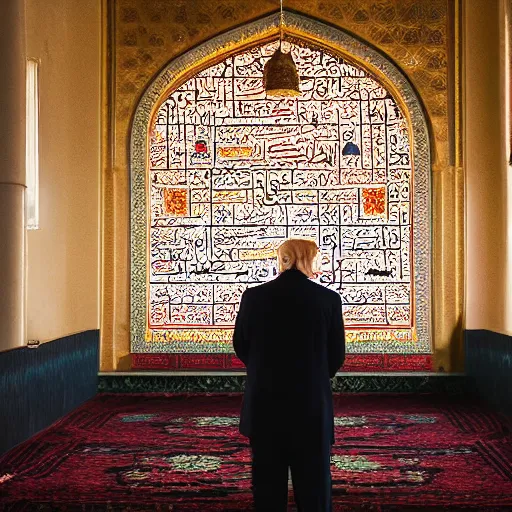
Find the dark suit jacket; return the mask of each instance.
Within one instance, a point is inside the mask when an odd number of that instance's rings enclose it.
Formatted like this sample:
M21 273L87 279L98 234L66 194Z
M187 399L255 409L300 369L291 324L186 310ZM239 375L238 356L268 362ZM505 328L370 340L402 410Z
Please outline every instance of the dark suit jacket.
M274 280L259 286L247 289L243 294L236 322L233 340L235 353L247 366L247 377L239 431L247 437L281 434L320 435L334 443L333 407L330 381L345 360L345 339L340 295L311 281L300 270L292 269L284 272Z

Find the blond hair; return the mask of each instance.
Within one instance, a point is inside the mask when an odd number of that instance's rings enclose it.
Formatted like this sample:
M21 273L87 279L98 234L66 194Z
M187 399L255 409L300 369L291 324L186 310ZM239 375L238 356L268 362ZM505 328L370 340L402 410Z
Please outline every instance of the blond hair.
M277 250L279 270L281 272L294 268L302 272L309 277L314 276L313 264L318 251L318 246L314 241L303 239L289 239L279 246Z

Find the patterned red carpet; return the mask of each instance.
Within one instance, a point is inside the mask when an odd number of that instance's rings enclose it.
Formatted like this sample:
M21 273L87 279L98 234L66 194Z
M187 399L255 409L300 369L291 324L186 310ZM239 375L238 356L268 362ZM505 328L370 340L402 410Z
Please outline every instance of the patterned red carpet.
M14 511L39 510L94 511L98 510L163 511L230 511L251 509L249 448L237 429L241 395L155 395L99 395L49 429L11 451L0 460L0 510ZM512 433L506 420L480 407L451 398L425 395L336 395L336 443L332 455L332 467L335 510L393 511L398 510L512 510Z

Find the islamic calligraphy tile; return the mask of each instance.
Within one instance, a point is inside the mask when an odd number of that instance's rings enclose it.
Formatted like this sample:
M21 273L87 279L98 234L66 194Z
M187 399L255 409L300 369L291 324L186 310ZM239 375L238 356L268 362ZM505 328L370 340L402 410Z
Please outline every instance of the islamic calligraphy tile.
M386 189L384 186L379 188L363 188L362 192L363 202L363 207L365 215L372 216L381 215L385 214L386 204Z
M164 209L166 214L178 216L186 216L188 212L188 193L187 189L172 189L164 188Z
M386 187L381 187L379 188L363 188L363 208L365 215L383 215L386 211Z
M140 251L133 252L132 351L152 352L230 354L233 325L242 291L277 276L275 249L288 236L315 239L323 254L319 282L339 293L343 302L349 352L415 353L429 350L428 297L428 190L429 154L426 124L413 91L400 74L385 59L344 34L343 44L395 79L412 122L410 126L395 98L367 71L336 55L304 44L287 43L303 78L303 94L296 98L266 98L261 83L262 66L275 50L276 42L254 47L200 71L160 100L159 95L172 80L172 70L182 65L180 60L168 67L144 96L135 119L133 145L132 220L134 232L132 251L142 243L149 244L148 258ZM288 15L288 22L309 33L317 30L315 22ZM149 146L149 170L143 165L145 149ZM418 273L411 272L413 257L420 263ZM144 218L146 201L153 215ZM161 105L152 118L152 107L157 101ZM323 29L322 36L329 40L329 30ZM147 133L145 126L152 126L146 147ZM163 190L164 209L158 204ZM144 184L150 184L146 198ZM182 59L190 63L190 54Z
M164 332L183 326L212 327L200 343L219 343L216 328L234 326L238 295L226 293L215 301L205 301L203 297L215 295L219 285L235 290L260 283L277 275L275 249L285 238L286 232L316 240L324 253L321 283L344 295L344 317L347 328L353 330L360 343L368 337L358 337L357 327L380 326L383 334L391 324L412 328L411 307L387 305L387 295L378 293L381 284L401 277L404 286L394 292L400 302L411 301L412 276L403 261L410 257L410 236L397 235L393 214L384 225L387 187L367 187L386 179L387 169L400 169L389 189L390 201L411 202L411 171L410 146L404 118L396 104L378 82L360 68L313 48L290 46L301 76L311 77L306 87L310 92L296 99L273 100L266 98L259 79L264 63L275 47L275 42L228 59L200 73L201 79L192 78L171 94L156 114L150 153L155 155L150 172L152 216L148 227L155 258L150 257L150 328L156 330L153 340L170 339ZM184 172L193 191L194 208L190 217L187 210L187 188L164 188L164 214L186 217L183 223L169 222L158 214L158 196L162 154L178 155L167 162L166 172ZM326 196L325 192L346 194L351 189L353 199L362 193L363 211L361 216L354 210L340 222L341 205ZM351 282L359 282L358 299L351 293ZM188 140L195 141L192 156L186 157ZM408 216L400 224L406 231L413 228ZM210 148L219 156L213 167L209 159ZM384 248L396 248L396 257L391 253L384 259ZM252 146L235 145L238 140L251 141ZM168 265L160 256L168 251ZM234 89L227 86L232 83L232 76L238 85ZM381 217L368 225L368 217ZM269 224L281 228L269 231Z
M248 158L252 156L253 152L253 148L251 147L223 146L218 148L218 153L219 157L224 158L230 158L235 159Z

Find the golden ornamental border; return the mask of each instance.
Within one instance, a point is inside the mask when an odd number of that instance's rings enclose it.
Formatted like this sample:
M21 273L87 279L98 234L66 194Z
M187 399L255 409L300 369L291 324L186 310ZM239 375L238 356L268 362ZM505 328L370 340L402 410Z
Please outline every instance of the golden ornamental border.
M403 354L432 353L431 318L431 254L430 250L431 230L430 174L431 168L429 134L422 103L405 74L379 51L344 31L298 14L285 12L284 19L284 29L287 36L313 46L322 48L364 68L391 92L405 115L409 126L413 164L413 221L415 320L417 342L387 341L384 348ZM191 347L179 347L171 343L151 343L146 340L147 298L146 262L147 215L147 164L149 128L155 113L170 92L203 69L247 48L276 39L279 34L279 15L271 15L213 38L170 62L151 83L142 96L135 111L131 134L130 154L131 184L131 352L185 351ZM349 345L348 350L353 353L370 353L384 349L383 343L370 341L363 344ZM200 344L195 350L202 350Z

